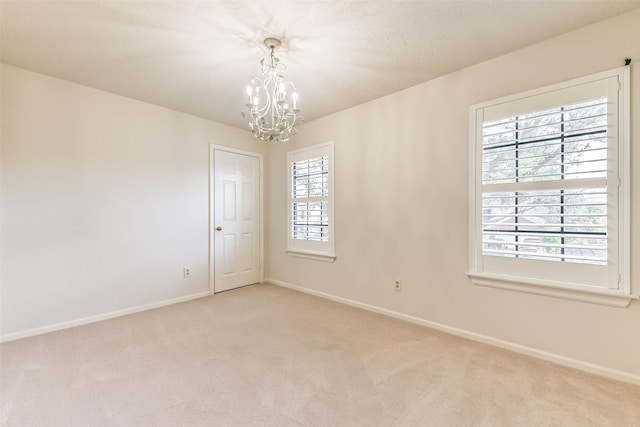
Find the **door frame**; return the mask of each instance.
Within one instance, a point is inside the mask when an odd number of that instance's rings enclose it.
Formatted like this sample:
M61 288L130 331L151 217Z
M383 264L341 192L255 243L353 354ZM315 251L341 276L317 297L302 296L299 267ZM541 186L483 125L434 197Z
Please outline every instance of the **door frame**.
M215 294L215 242L214 244L215 233L215 151L223 151L234 154L245 155L259 159L259 248L260 282L264 282L264 188L263 155L260 153L237 149L211 143L209 153L209 295Z

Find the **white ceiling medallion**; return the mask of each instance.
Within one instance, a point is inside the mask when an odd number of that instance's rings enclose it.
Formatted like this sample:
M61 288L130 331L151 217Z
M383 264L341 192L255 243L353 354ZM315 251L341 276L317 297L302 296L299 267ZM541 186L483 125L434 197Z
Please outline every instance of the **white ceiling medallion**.
M278 38L269 37L264 40L264 44L270 51L269 56L264 58L260 61L262 76L253 78L247 88L248 100L242 112L242 116L249 119L249 126L255 137L265 141L273 141L284 142L288 141L289 137L297 133L295 125L302 123L303 117L297 107L298 94L293 82L285 82L283 73L286 67L273 53L283 44Z

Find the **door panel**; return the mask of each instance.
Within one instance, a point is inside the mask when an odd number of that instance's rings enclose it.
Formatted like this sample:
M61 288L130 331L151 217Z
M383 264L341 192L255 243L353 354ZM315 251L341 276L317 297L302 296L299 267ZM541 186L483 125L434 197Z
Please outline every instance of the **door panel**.
M250 271L256 268L254 261L254 257L252 251L253 246L254 247L254 233L244 233L242 236L242 272Z
M255 207L253 202L254 198L254 193L253 195L255 189L253 185L249 183L242 183L243 210L242 212L243 220L253 220L256 214Z
M222 250L220 254L219 254L222 258L220 263L222 266L222 272L223 276L227 276L235 274L235 256L236 252L235 235L231 234L221 235L222 243Z
M260 157L217 149L213 152L214 160L213 231L213 244L214 292L219 292L259 282L261 278L260 251Z
M224 214L223 219L225 221L234 221L236 216L236 183L231 181L225 180L223 183L223 210Z

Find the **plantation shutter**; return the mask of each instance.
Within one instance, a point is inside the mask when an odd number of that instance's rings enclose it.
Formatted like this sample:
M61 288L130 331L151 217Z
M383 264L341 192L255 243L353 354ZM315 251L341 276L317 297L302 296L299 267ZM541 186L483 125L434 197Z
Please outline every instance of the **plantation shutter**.
M473 180L474 202L472 273L487 284L525 282L536 286L591 290L621 290L622 249L626 243L619 226L622 217L620 192L620 143L624 120L621 114L620 75L616 72L582 79L490 102L474 109L474 176Z
M484 102L471 107L470 169L469 278L477 285L622 307L638 297L630 293L629 229L630 223L630 77L629 66L612 70Z
M482 242L484 255L526 258L554 261L605 265L607 261L607 158L608 148L607 97L604 96L556 106L538 111L528 111L496 120L484 121L482 127Z
M291 193L291 211L292 219L290 232L293 239L300 240L329 241L329 217L328 213L329 201L329 159L327 155L304 160L291 162L291 172L292 181Z
M335 258L334 214L333 175L334 143L332 141L287 152L288 178L287 216L288 220L287 229L287 253L293 255L322 261L333 262Z

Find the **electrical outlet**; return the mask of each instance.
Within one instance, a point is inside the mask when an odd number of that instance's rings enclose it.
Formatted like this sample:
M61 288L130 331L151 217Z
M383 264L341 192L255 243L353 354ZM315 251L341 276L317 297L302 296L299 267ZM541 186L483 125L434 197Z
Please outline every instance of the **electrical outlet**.
M402 291L402 281L401 279L397 279L394 281L394 285L393 289L396 291Z
M191 276L191 269L186 267L184 268L183 269L183 274L184 278L190 278Z

